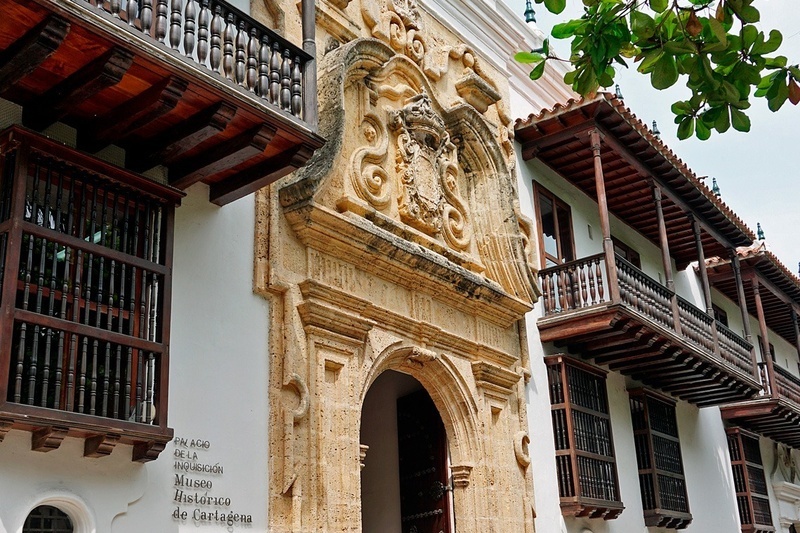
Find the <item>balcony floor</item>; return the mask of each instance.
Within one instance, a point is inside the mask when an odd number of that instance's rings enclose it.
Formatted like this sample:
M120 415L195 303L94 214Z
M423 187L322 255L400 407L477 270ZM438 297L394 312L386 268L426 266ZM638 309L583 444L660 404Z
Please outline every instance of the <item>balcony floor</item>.
M755 378L723 362L646 317L621 304L602 304L595 306L551 315L540 319L538 325L542 342L553 342L560 347L566 347L570 352L619 372L656 389L701 407L751 399L761 390L761 386Z

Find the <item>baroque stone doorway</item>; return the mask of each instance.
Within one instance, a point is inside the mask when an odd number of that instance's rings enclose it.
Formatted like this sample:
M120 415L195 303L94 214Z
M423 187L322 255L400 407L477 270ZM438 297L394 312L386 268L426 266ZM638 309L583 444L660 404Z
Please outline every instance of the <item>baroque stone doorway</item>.
M368 391L362 408L361 437L363 459L361 477L361 494L362 532L367 533L450 533L453 529L452 483L449 477L449 462L446 432L440 416L430 396L416 379L403 373L387 370L378 377Z

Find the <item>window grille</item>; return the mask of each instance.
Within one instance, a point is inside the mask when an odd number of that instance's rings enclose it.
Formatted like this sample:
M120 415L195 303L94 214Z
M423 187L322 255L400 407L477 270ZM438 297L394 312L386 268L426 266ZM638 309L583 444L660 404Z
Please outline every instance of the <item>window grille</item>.
M37 507L30 512L23 526L22 533L71 533L74 531L72 523L69 517L62 511L55 507L47 505L43 505Z
M557 471L562 511L565 515L599 517L606 519L616 518L624 508L620 499L604 371L563 356L552 356L545 359L548 369L552 420L555 442Z
M758 437L737 427L727 428L728 445L741 526L743 533L765 533L774 531L765 475Z
M629 391L630 402L639 475L640 489L646 526L680 529L686 528L692 519L689 509L687 491L682 462L674 401L643 389Z
M172 229L175 198L158 196L161 189L168 196L172 190L34 135L15 130L5 136L18 136L16 143L7 143L0 157L0 360L6 371L0 384L1 409L27 418L53 418L53 411L158 426L165 430L166 404L160 401L166 396ZM116 423L114 434L126 432ZM31 408L48 410L32 412Z

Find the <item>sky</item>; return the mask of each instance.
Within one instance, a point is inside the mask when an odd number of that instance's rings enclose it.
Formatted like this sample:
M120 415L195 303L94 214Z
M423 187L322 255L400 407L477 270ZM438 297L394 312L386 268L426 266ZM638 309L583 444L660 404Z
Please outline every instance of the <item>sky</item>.
M618 72L616 79L622 91L626 105L647 124L657 121L662 140L699 176L707 176L716 178L724 201L755 231L757 223L761 223L768 246L791 271L797 273L800 260L800 136L800 107L787 102L776 114L768 110L766 99L751 97L752 106L749 112L753 127L749 133L740 133L732 129L721 135L714 132L708 141L700 141L694 138L682 141L678 140L670 106L675 101L688 99L688 91L681 81L666 91L655 90L649 83L649 77L639 73L632 67ZM788 57L790 65L800 63L800 2L796 0L755 0L754 4L761 13L760 27L766 34L773 28L781 31L784 38L779 53ZM582 14L582 1L567 0L567 10L559 15L550 14L543 5L534 5L538 27L548 36L553 25ZM569 41L551 39L551 44L563 58L569 55ZM522 16L525 8L525 0L503 0Z

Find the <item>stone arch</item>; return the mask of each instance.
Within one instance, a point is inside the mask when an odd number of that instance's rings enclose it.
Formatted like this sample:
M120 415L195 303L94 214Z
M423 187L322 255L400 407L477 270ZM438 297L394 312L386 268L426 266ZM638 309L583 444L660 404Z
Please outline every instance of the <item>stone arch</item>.
M72 522L74 533L93 533L97 530L95 517L86 503L79 497L73 494L62 492L47 493L44 497L38 498L36 502L29 506L22 517L18 531L22 531L23 523L32 510L40 506L49 506L56 507L67 515Z
M387 370L394 370L411 376L420 382L431 397L443 421L448 438L452 463L456 466L470 466L483 455L478 408L475 397L463 376L446 356L406 343L398 343L387 348L375 359L362 381L359 399L359 407L363 405L367 393L377 377Z

